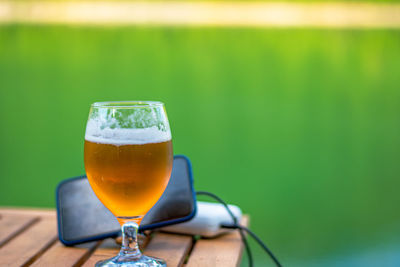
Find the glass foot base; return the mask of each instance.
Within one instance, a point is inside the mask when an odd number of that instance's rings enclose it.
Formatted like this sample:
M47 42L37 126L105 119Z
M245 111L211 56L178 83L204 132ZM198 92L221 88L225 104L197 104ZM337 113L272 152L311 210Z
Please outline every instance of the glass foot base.
M165 267L167 266L165 261L161 259L142 255L142 256L133 260L125 259L123 259L119 256L114 257L109 259L97 262L95 266L98 267Z

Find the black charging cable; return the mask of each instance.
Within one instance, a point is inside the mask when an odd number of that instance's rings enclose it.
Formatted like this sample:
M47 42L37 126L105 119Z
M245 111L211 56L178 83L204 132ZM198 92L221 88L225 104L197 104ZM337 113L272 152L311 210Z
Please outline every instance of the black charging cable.
M237 219L232 212L226 203L220 198L214 194L206 191L196 191L196 194L199 195L205 195L210 197L216 200L222 204L226 209L230 215L234 223L234 225L238 225L238 223ZM253 259L251 251L245 235L242 229L239 229L239 231L242 241L245 246L246 252L248 256L249 264L250 267L253 267Z
M225 201L224 201L216 195L212 193L205 191L196 191L196 195L203 195L208 196L216 200L223 205L231 217L233 221L233 225L221 225L222 228L234 229L238 229L243 243L245 245L247 256L248 254L249 267L253 267L253 259L249 244L248 244L244 231L248 233L264 250L270 256L273 261L278 267L282 267L282 266L279 261L272 252L265 244L256 234L246 227L239 224L237 219L234 215Z

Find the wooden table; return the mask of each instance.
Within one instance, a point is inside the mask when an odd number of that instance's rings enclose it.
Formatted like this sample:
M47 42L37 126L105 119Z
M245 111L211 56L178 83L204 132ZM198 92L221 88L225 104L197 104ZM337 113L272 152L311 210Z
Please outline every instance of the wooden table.
M113 239L108 239L101 241L93 242L73 247L65 247L58 241L57 232L56 212L52 210L43 210L0 208L0 266L93 266L97 261L117 255L119 248ZM169 267L182 266L188 267L197 266L239 266L243 247L238 232L234 231L221 237L213 239L196 239L191 236L154 232L148 237L142 239L140 243L142 251L147 255L164 259ZM244 216L242 223L247 224L248 218Z

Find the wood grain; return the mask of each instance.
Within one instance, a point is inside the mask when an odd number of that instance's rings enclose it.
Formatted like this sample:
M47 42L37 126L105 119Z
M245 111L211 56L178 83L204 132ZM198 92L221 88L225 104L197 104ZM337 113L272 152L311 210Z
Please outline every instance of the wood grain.
M83 246L69 247L64 246L61 242L57 241L54 245L49 248L45 253L30 266L35 267L43 266L43 267L47 266L68 267L77 265L80 262L85 261L87 256L97 247L97 242L92 242L87 244Z
M172 267L177 266L182 266L186 256L191 246L192 239L191 236L176 235L161 233L154 233L153 236L149 242L145 239L140 242L140 246L145 255L156 257L163 259L167 261L167 265ZM107 259L117 255L119 251L119 248L111 238L103 243L90 257L87 262L83 266L85 267L94 266L95 263L101 260Z
M0 266L21 266L28 263L32 261L51 245L55 241L57 237L56 222L55 217L49 218L42 219L33 225L24 232L4 245L0 250Z
M83 265L84 267L94 266L98 261L108 259L115 256L119 253L120 249L121 241L123 240L119 236L116 240L112 238L105 239L104 241L101 241L100 245L91 255ZM142 250L146 247L149 242L150 237L145 235L139 234L138 237L139 246L141 250Z
M72 247L65 247L57 240L56 215L55 210L20 209L0 208L0 245L0 266L59 266L63 267L74 266L94 266L96 262L116 256L119 251L119 246L113 238ZM214 239L201 239L193 244L191 236L179 235L167 233L153 233L151 238L143 236L140 237L139 243L144 254L166 260L169 267L185 266L189 267L206 266L239 266L241 257L242 247L240 236L236 230L230 233ZM241 224L248 225L248 217L244 216Z
M8 207L1 207L0 210L0 214L7 215L24 215L36 217L52 217L56 216L56 212L54 209L26 208L18 208L12 207L14 208Z
M145 255L151 256L163 259L167 262L167 266L172 267L182 266L185 259L191 247L192 243L192 236L177 235L162 233L156 233L144 251Z
M234 230L230 233L217 238L209 239L201 239L197 241L193 249L186 266L189 267L201 267L205 266L209 267L224 266L239 266L242 254L242 250L243 246L240 236L239 232L236 230ZM248 217L244 216L241 222L242 225L248 225Z
M27 215L5 214L1 214L0 223L0 248L6 243L15 237L34 223L38 221L40 219L37 217L35 217Z
M115 239L109 238L105 240L100 244L100 245L82 266L85 267L93 267L98 261L108 259L117 255L120 249L120 245L116 244Z

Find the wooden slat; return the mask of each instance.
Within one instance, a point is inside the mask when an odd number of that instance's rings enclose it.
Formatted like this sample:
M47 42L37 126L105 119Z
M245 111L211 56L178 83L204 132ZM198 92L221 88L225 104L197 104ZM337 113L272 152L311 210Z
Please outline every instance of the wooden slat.
M144 249L142 244L141 247L146 255L161 258L167 261L167 265L171 267L177 266L181 266L191 246L192 237L188 236L181 236L169 234L161 233L154 233L153 237ZM88 260L83 266L85 267L94 266L95 263L101 260L107 259L117 255L119 251L119 246L117 246L113 240L108 240L98 248L91 256ZM147 240L143 240L143 244L145 244Z
M36 222L40 218L34 216L26 215L5 214L1 214L0 223L0 247L1 247L6 243L23 231L29 226Z
M110 238L108 238L102 242L99 248L94 251L94 252L82 266L85 267L93 267L98 261L108 259L117 255L120 249L120 246L116 244L114 239Z
M108 259L113 257L117 255L119 251L119 249L112 250L100 249L98 250L96 250L94 254L81 266L86 267L91 267L95 266L96 263L102 260Z
M112 239L92 243L77 247L64 247L57 239L56 218L54 210L0 208L0 266L66 266L93 266L97 262L117 255L119 251L119 245ZM242 251L242 245L240 236L236 230L231 233L214 239L201 239L196 242L189 256L188 254L192 247L192 237L188 236L165 233L154 233L151 239L142 238L140 243L145 255L157 257L166 260L169 267L182 266L186 258L189 257L186 267L207 266L237 266L240 262ZM241 224L247 225L248 217L244 216Z
M192 236L177 235L162 233L156 233L144 251L144 254L150 256L161 258L167 262L167 266L172 267L182 266L183 263L191 247L192 243Z
M209 267L222 266L238 266L240 263L242 253L242 249L243 245L240 236L239 232L236 230L233 232L214 239L201 239L196 242L188 260L187 267L201 267L205 266ZM241 222L242 225L248 225L248 217L244 216Z
M108 259L115 256L119 253L120 247L121 246L117 244L114 239L110 238L105 240L101 243L101 244L83 265L85 267L93 267L98 261ZM139 245L140 249L142 250L146 247L149 242L149 237L143 235L139 235L138 237Z
M61 242L58 241L49 249L30 266L33 267L46 266L69 267L77 265L82 262L86 260L99 243L93 242L84 245L73 247L68 247L64 246Z
M56 215L56 211L53 209L47 209L33 208L35 209L29 208L21 208L1 207L0 210L0 214L7 215L25 215L32 216L49 217L53 217Z
M57 236L56 223L55 217L50 218L43 218L39 221L33 225L21 234L16 237L3 246L0 250L0 266L20 266L29 263L33 261L56 240Z

